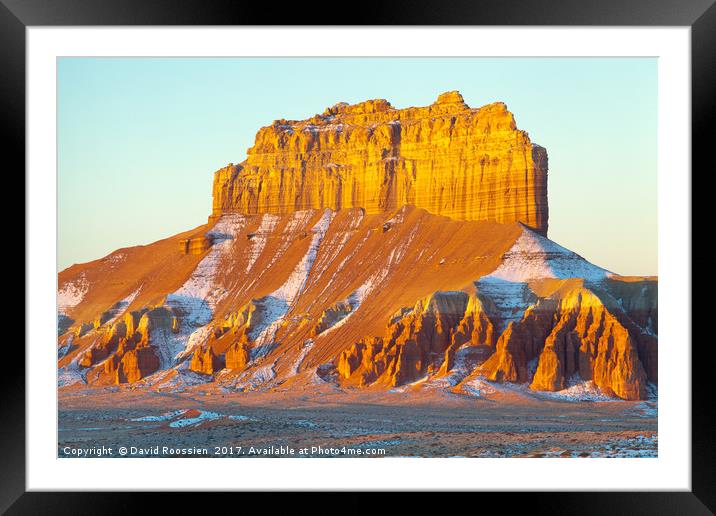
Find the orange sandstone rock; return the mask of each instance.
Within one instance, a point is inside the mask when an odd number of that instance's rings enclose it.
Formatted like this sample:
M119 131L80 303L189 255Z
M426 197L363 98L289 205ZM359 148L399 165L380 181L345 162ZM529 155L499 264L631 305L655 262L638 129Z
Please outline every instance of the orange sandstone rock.
M452 292L437 292L427 298L418 301L412 309L405 308L398 311L389 322L384 338L375 337L362 340L343 352L338 359L337 370L340 376L364 385L380 380L384 383L394 386L416 381L427 374L437 373L440 369L447 370L452 366L443 364L451 360L455 349L474 340L475 344L490 346L492 342L491 324L481 315L479 302L463 291Z
M248 341L236 341L226 352L225 359L227 368L230 369L239 371L244 369L250 361L250 346Z
M225 362L223 357L216 355L210 346L205 347L207 348L195 350L190 363L190 369L197 372L209 375L212 375L224 368Z
M213 192L213 218L227 212L254 213L288 213L303 209L328 207L334 209L362 207L370 214L395 210L404 205L412 205L459 220L520 221L546 235L548 224L547 187L547 152L531 142L526 132L517 129L513 114L500 102L473 109L466 105L458 92L447 92L430 106L395 109L386 100L371 100L354 105L338 104L307 120L301 121L278 120L260 130L246 160L238 165L229 165L215 173Z
M205 252L211 247L213 240L205 236L202 236L194 238L179 240L179 249L182 254L188 254L199 255Z
M646 395L646 385L647 377L640 360L635 339L594 292L582 287L577 287L540 300L535 306L527 310L519 323L512 322L500 337L495 354L475 371L490 380L521 383L530 382L531 389L546 391L559 391L568 387L568 380L575 376L584 381L590 380L606 394L626 399L643 399ZM538 359L535 371L530 371L529 364Z
M127 352L123 356L116 370L116 383L133 383L156 371L160 364L159 360L152 347L142 347Z
M522 383L528 381L530 376L528 368L529 362L538 356L552 327L554 303L551 299L540 299L535 305L528 308L519 322L510 322L508 326L500 336L496 345L496 351L485 363L481 365L478 371L490 380L501 382L505 381Z

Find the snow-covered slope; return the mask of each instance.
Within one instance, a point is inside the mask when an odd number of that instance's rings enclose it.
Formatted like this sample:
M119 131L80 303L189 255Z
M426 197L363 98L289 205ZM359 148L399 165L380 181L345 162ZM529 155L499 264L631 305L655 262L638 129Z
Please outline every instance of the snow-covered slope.
M525 227L522 234L511 248L504 254L501 266L484 278L495 278L512 282L523 282L534 279L553 278L561 279L576 278L582 278L588 281L599 281L609 277L612 273L587 261L579 255L559 245L545 237Z

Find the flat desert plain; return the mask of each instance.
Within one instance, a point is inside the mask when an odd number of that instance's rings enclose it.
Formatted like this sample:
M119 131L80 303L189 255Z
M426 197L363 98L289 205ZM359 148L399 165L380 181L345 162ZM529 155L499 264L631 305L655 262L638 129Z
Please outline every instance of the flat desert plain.
M344 390L329 386L304 391L224 392L208 385L181 392L168 392L112 387L87 390L86 386L59 390L58 458L98 455L119 457L176 457L199 456L244 458L257 457L546 457L657 457L657 397L644 401L603 400L586 395L569 398L539 394L516 385L483 382L466 394L414 385L386 391Z

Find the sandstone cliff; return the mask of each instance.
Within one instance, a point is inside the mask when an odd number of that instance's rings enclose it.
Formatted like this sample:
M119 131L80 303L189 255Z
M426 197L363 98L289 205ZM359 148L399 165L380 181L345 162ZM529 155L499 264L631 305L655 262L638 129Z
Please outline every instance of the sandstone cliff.
M276 120L271 126L260 129L245 161L238 165L230 165L216 172L213 187L213 217L229 212L281 214L306 209L327 207L333 209L360 207L370 214L391 211L408 204L459 220L520 221L546 235L548 223L547 188L547 155L545 149L531 142L526 132L517 129L514 118L502 102L473 109L467 106L458 91L441 94L435 103L427 107L395 109L386 100L371 100L354 105L338 104L305 121Z

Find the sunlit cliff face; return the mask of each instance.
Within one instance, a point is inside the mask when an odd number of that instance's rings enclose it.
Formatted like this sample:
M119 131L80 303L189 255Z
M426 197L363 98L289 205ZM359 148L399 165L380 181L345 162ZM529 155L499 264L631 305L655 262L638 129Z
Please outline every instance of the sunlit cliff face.
M389 212L405 205L412 205L459 220L487 220L505 223L519 221L546 235L548 222L547 193L547 155L545 149L531 142L526 132L517 129L513 116L501 102L473 109L466 105L458 92L443 93L430 107L395 109L386 100L373 100L354 105L339 104L306 121L276 120L273 125L260 129L245 161L239 165L231 165L215 173L213 216L228 212L253 213L288 213L303 209L362 207L368 214Z

